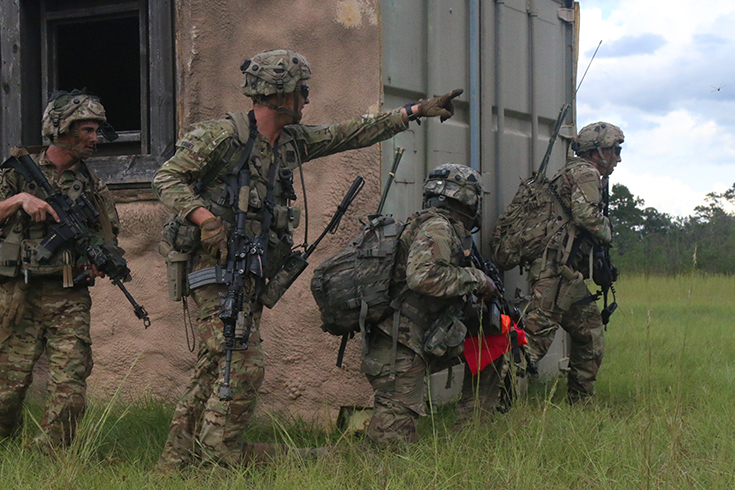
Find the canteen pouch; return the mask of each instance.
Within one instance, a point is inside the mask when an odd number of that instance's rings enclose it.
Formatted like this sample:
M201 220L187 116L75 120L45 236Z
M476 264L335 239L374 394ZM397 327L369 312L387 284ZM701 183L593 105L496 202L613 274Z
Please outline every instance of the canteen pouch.
M188 266L190 258L190 254L176 251L172 249L166 254L167 282L169 298L172 301L181 301L183 297L189 296L189 291L187 277Z

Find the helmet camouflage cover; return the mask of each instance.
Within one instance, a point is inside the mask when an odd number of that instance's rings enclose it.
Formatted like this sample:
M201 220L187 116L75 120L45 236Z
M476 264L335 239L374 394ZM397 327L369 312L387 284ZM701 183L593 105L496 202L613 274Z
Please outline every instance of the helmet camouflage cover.
M98 121L101 126L107 122L105 110L97 96L75 90L71 92L58 92L53 95L45 109L42 121L42 135L53 142L61 135L67 132L74 121L89 120Z
M423 192L424 200L433 197L438 197L442 196L456 200L470 207L475 214L479 213L481 205L481 200L483 191L480 174L471 168L464 165L452 163L446 163L438 166L430 172L428 178L424 181Z
M241 70L245 77L242 89L243 94L249 97L264 97L275 94L284 94L294 92L298 83L303 80L308 80L311 76L310 65L303 56L293 51L284 49L279 49L260 53L242 63Z
M597 149L611 148L617 144L622 144L624 141L624 135L622 130L618 127L612 124L600 121L587 125L581 129L573 140L572 147L576 154L582 154Z

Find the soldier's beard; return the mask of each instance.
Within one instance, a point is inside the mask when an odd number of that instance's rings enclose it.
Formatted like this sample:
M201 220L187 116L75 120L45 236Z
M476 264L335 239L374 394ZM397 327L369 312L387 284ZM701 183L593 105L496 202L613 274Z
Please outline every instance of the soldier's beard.
M75 154L76 157L80 159L85 159L91 157L95 150L76 144L69 144L63 143L56 141L54 145L67 150Z

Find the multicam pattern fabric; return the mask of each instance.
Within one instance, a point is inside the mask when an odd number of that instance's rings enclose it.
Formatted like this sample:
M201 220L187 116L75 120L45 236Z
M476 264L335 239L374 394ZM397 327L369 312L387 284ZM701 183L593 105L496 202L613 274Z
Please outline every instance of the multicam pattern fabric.
M480 208L483 189L481 183L481 177L479 173L468 166L451 163L446 163L436 167L425 181L423 191L424 197L437 196L444 196L448 198L454 199L476 210Z
M612 233L609 219L603 215L602 188L600 173L593 164L583 158L570 158L565 165L555 176L552 181L557 187L557 191L563 202L571 211L573 222L566 227L575 226L590 233L592 237L606 244L611 242ZM564 237L560 235L557 237L556 248L560 247Z
M599 309L593 300L575 304L591 294L584 283L563 277L559 272L560 265L556 259L556 254L552 254L543 268L542 258L538 260L530 267L529 276L532 298L528 306L525 321L529 353L532 360L538 362L546 355L558 329L562 328L571 336L571 348L568 378L568 397L573 401L593 395L596 377L602 361L604 350L604 330ZM557 292L565 291L558 297Z
M611 231L609 221L602 213L600 174L590 162L580 158L570 158L553 180L558 183L559 195L572 212L573 222L566 227L565 234L556 238L547 256L538 258L531 265L528 278L532 294L525 321L529 352L533 361L538 361L546 354L558 328L562 328L570 334L572 341L568 382L568 397L573 401L594 394L594 385L604 352L603 325L599 310L584 282L584 277L590 277L588 254L592 248L592 239L607 243L611 242ZM575 255L566 258L563 245L570 236L573 232L582 243ZM588 238L579 237L584 230L590 234Z
M465 240L471 240L471 235L460 222L450 217L447 210L432 208L409 218L399 243L394 276L394 289L399 292L405 284L420 302L428 307L414 313L433 320L435 313L449 306L452 300L475 291L484 283L482 272L472 267L465 267ZM398 341L410 348L420 355L424 355L424 335L427 327L416 323L401 315ZM391 335L393 323L392 316L377 326L387 334ZM402 307L413 309L412 302Z
M8 311L10 301L18 301L18 295L14 294L18 287L24 288L23 315L19 321L12 321L6 329L0 329L0 438L12 435L22 422L22 404L32 380L33 367L44 351L49 361L49 378L47 386L49 397L40 425L43 433L36 438L36 442L57 445L70 443L74 436L77 425L84 413L86 405L86 380L93 366L89 328L91 300L87 287L69 289L62 287L60 278L38 277L31 280L30 284L24 286L22 278L14 279L0 286L0 312Z
M432 208L410 218L400 239L394 281L398 291L404 283L410 288L413 299L402 304L398 335L398 348L395 367L395 379L391 379L393 317L388 318L377 326L378 332L373 333L362 368L375 391L374 414L368 432L369 438L378 443L408 442L415 441L417 418L424 413L423 401L424 379L427 360L431 357L424 352L424 337L428 325L438 312L448 307L452 301L477 290L485 283L480 270L463 266L466 256L463 241L471 240L471 235L460 222L452 219L447 210ZM410 318L424 318L426 322L418 323Z
M105 110L98 97L87 94L73 92L71 93L66 93L50 101L45 109L42 121L42 136L49 138L52 142L60 135L68 131L71 125L75 121L86 120L94 120L103 125L107 120Z
M243 94L250 97L259 96L267 96L279 93L284 94L293 92L298 82L311 78L311 70L310 65L302 55L290 50L278 49L257 54L251 60L245 60L241 67L245 78L242 88Z
M375 392L372 418L367 430L367 436L375 443L382 445L404 442L415 442L417 438L417 426L419 416L425 415L424 401L426 361L414 351L402 344L398 345L395 355L395 379L391 379L391 369L393 365L393 353L391 337L380 332L376 332L370 342L368 348L368 353L362 362L361 369L365 373Z
M55 165L49 161L45 151L32 157L53 187L66 194L73 200L85 192L101 214L100 219L109 219L113 233L116 237L119 229L119 218L114 205L114 200L107 186L101 181L80 161L58 176ZM22 192L28 193L42 199L46 198L44 191L37 184L30 183L12 169L2 169L0 173L0 202ZM26 216L19 212L0 225L0 240L5 239L16 224L22 226L24 239L34 241L26 243L28 247L32 247L50 232L49 222L41 223L34 223ZM60 273L65 262L63 255L67 250L73 254L72 263L81 266L87 263L86 259L73 251L72 243L62 247L43 265L32 262L23 266L35 275ZM106 240L100 225L93 230L92 245L101 245ZM20 268L15 272L20 275Z
M92 369L91 341L89 332L91 300L87 287L63 288L61 272L64 262L84 266L87 261L72 253L69 262L61 257L70 251L70 247L64 247L51 257L48 264L39 265L32 261L22 266L30 272L30 281L27 285L20 276L21 267L2 267L6 282L0 286L0 389L0 437L11 435L20 422L22 403L32 379L33 367L42 353L46 353L50 366L50 377L47 387L50 397L40 423L42 432L35 440L40 443L69 444L74 436L77 423L83 415L86 407L86 380ZM74 199L83 192L88 194L100 213L110 221L113 234L117 234L119 222L112 197L106 186L92 174L85 171L82 163L78 162L57 177L56 167L42 154L32 156L53 187L66 193ZM50 232L46 223L33 223L19 212L2 223L0 239L5 240L9 233L20 233L29 247L38 242ZM0 201L22 192L28 192L41 198L45 197L37 186L28 183L11 168L0 172ZM104 232L100 229L94 231L93 244L104 243Z
M583 154L592 150L608 148L612 147L616 144L622 144L624 141L624 134L620 128L612 124L601 121L589 124L580 130L572 143L572 148L577 155Z
M240 439L255 406L257 389L262 382L265 364L259 342L260 305L247 308L245 313L251 316L253 327L248 350L233 353L232 376L231 384L236 398L227 404L219 401L218 388L223 382L222 322L218 318L221 287L205 286L191 293L199 307L198 327L202 340L198 363L187 392L177 407L169 435L160 463L163 468L180 468L199 458L224 464L256 458L261 448L264 454L272 454L275 446L249 444ZM251 237L260 234L268 171L271 164L286 169L293 169L310 160L348 150L364 147L386 139L407 128L398 109L388 113L362 116L331 126L290 125L285 128L279 137L277 153L259 133L253 146L250 164L252 184L248 203L250 214L246 231ZM206 207L225 222L226 228L233 225L234 209L218 204L226 194L225 186L220 179L213 179L199 196L193 193L191 186L202 177L209 167L229 155L234 155L220 171L220 176L231 171L237 153L231 150L247 135L234 124L232 119L199 123L177 143L177 153L159 169L154 178L153 188L160 200L183 220L197 207ZM275 218L270 229L271 243L285 244L285 253L269 253L269 262L266 268L277 269L290 251L293 231L289 226L281 227ZM282 181L282 172L278 172L275 188L276 208L291 205L287 196L289 183ZM194 270L214 266L214 259L199 247L192 253Z

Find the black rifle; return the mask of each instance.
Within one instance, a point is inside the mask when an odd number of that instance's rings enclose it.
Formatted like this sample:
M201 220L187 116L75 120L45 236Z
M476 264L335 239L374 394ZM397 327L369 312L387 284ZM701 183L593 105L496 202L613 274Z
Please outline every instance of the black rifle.
M598 240L594 240L593 280L601 289L604 305L601 315L603 324L607 327L610 317L617 308L614 284L618 276L618 268L612 264L610 253L613 244L602 244ZM603 178L603 191L602 195L604 207L603 208L603 215L609 219L609 202L610 198L609 189L609 179L607 176ZM612 292L613 298L613 302L608 304L608 292Z
M519 309L510 305L505 296L504 284L499 270L496 265L483 259L475 242L473 240L470 257L471 263L494 281L499 294L482 304L482 316L483 324L487 324L488 330L495 328L501 329L501 314L508 315L518 328L523 329L523 315ZM528 351L519 346L515 329L511 329L510 333L511 343L514 360L517 366L521 365L521 356L525 356L527 372L533 375L538 375L538 369L535 363L530 358Z
M34 183L42 188L47 196L46 201L58 215L60 221L51 227L51 231L34 250L39 262L47 261L59 248L68 243L72 243L76 251L87 258L97 270L106 274L110 279L123 293L133 307L136 317L142 320L146 328L151 325L146 310L138 304L122 283L130 280L130 270L118 247L110 242L100 245L91 245L93 235L89 228L99 223L99 212L85 194L81 194L75 202L66 194L55 190L25 149L15 147L12 151L13 156L4 162L0 168L12 168L22 176L28 183ZM89 280L89 270L73 279L75 285Z
M306 268L308 264L307 260L327 233L335 234L341 221L348 208L362 189L364 185L364 179L359 175L353 182L334 214L330 222L313 244L302 252L293 252L287 259L284 264L269 282L259 297L260 303L271 309Z

